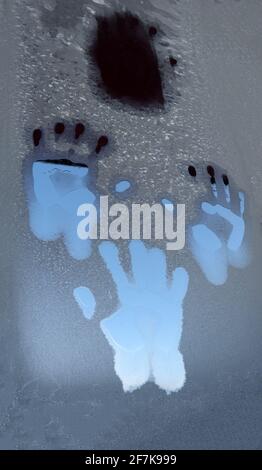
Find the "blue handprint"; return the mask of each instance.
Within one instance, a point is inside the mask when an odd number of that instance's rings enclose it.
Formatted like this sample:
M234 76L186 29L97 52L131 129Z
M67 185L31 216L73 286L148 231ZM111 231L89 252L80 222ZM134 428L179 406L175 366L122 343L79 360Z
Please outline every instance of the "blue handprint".
M226 282L228 275L228 268L230 265L240 268L245 267L249 261L249 253L245 241L246 224L244 219L245 205L245 196L243 192L234 190L230 184L227 175L218 175L212 166L207 167L211 177L211 203L207 202L202 202L201 207L203 218L202 223L192 226L190 232L189 242L191 251L196 261L209 282L215 285L221 285Z
M66 152L48 151L44 143L43 135L41 129L36 129L33 134L33 138L35 146L32 165L26 177L29 213L29 221L31 229L35 236L41 240L46 241L56 240L62 236L66 247L70 255L77 260L82 260L88 258L91 252L91 241L79 239L77 228L80 220L77 214L79 206L86 203L94 204L96 198L94 192L90 190L91 173L95 174L94 163L97 155L107 143L107 137L103 136L98 139L95 148L85 160L85 163L81 162L82 157L72 152ZM85 132L85 127L81 122L75 125L74 138L75 145ZM64 124L58 122L54 129L56 136L61 137L65 130Z
M93 193L88 190L87 183L88 173L89 169L85 167L69 166L61 164L40 162L35 162L33 165L33 191L34 193L29 202L29 208L30 226L33 233L40 239L46 241L55 240L63 235L64 242L71 256L77 260L86 259L90 254L90 240L82 240L78 237L77 228L79 221L77 214L78 207L85 202L94 203L95 197Z
M130 280L122 268L119 259L117 246L110 242L105 242L100 245L100 252L115 282L120 302L119 308L115 313L101 321L101 329L115 353L115 372L121 380L125 391L132 391L140 387L149 380L153 380L159 387L169 393L180 389L185 381L185 369L183 359L179 347L182 332L183 314L182 306L188 287L188 275L184 268L176 268L169 286L166 276L166 262L164 253L157 248L147 249L141 241L132 241L129 246L132 264L133 281ZM87 288L81 288L75 291L75 296L84 312L88 312L91 298ZM92 316L85 313L86 318Z

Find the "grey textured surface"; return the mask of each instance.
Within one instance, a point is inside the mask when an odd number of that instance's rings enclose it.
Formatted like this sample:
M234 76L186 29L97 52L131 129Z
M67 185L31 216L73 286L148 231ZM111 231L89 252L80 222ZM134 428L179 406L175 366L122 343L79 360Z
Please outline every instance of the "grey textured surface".
M128 7L150 23L157 24L161 31L157 39L157 48L166 81L174 92L165 112L157 115L128 109L102 100L92 89L88 80L89 64L83 49L90 39L94 25L94 11L116 7L115 2L56 0L0 0L1 21L0 36L1 66L1 186L2 190L0 243L1 271L0 447L4 449L117 448L219 448L261 448L262 438L261 375L262 331L261 260L262 167L261 163L262 47L261 25L262 5L260 1L164 0L128 1ZM132 394L124 394L119 380L113 370L113 355L99 328L99 320L114 311L117 301L114 286L95 248L91 258L85 263L71 260L61 241L49 244L38 241L29 231L27 209L23 188L22 163L32 151L31 132L37 125L47 129L48 150L71 149L70 133L64 143L54 142L51 129L57 118L73 122L79 119L91 125L94 134L109 133L111 143L109 155L99 162L98 186L103 194L109 193L112 181L118 174L135 181L135 200L152 202L165 195L187 205L188 221L197 220L199 199L208 190L203 177L194 187L185 170L192 160L201 169L211 160L226 169L249 197L249 223L252 228L253 262L245 271L231 270L227 285L218 288L212 287L200 273L187 249L176 256L175 263L186 267L190 274L190 289L186 299L182 345L188 380L182 391L168 396L151 383ZM95 321L88 323L84 320L72 297L73 287L87 284L96 294L98 301ZM167 60L170 51L179 59L175 80ZM75 150L84 159L90 148L88 138Z

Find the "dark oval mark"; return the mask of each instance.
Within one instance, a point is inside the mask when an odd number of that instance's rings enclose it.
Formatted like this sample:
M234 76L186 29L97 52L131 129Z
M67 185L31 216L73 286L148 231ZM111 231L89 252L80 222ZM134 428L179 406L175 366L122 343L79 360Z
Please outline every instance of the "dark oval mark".
M99 153L101 151L102 147L106 146L108 144L108 140L109 140L107 136L103 135L101 136L100 136L97 142L96 151L96 153Z
M214 176L211 176L210 183L211 181L211 185L212 185L216 184L216 180Z
M41 129L35 129L33 132L33 141L35 146L38 146L42 137L42 133Z
M227 176L228 175L223 174L222 177L224 183L227 187L229 184L229 180Z
M77 123L75 127L75 139L78 139L85 131L85 127L83 123Z
M189 174L193 177L196 177L197 174L196 170L194 166L190 165L188 168L188 170Z
M157 34L157 30L155 26L151 26L150 28L149 26L149 35L152 37L156 35Z
M175 58L171 56L169 59L170 65L173 67L177 65L177 59L175 59Z
M215 175L215 172L214 168L210 165L208 165L207 168L207 173L212 177L216 176Z
M63 134L64 130L65 130L65 126L64 123L60 122L58 122L57 124L56 122L54 129L55 133L60 135Z
M108 137L104 135L102 136L100 136L98 140L98 145L102 147L108 144Z
M125 11L124 13L115 13L109 16L99 16L96 18L97 22L97 31L92 45L89 51L95 63L98 68L104 90L114 99L118 99L134 106L140 105L144 105L148 106L152 105L163 106L165 102L163 90L162 78L156 52L153 41L150 40L150 31L153 36L156 32L156 28L152 26L148 29L144 22L137 16ZM98 85L100 86L100 82L97 78Z

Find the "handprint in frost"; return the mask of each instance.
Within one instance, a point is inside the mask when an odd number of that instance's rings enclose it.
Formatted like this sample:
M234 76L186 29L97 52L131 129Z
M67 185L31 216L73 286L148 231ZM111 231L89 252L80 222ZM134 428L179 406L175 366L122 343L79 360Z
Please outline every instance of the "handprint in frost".
M115 372L121 380L125 391L132 391L140 387L148 381L153 381L162 389L169 393L181 389L185 382L185 370L183 358L179 348L182 333L183 315L183 301L187 292L189 278L185 268L178 268L174 271L172 280L168 281L166 273L166 262L165 255L159 248L147 249L142 241L132 241L129 246L132 264L133 280L130 280L121 265L117 248L112 242L105 242L100 245L100 252L115 282L120 301L120 305L116 312L101 321L101 329L115 353ZM90 318L89 309L90 299L92 295L88 289L80 288L75 291L75 297L87 318ZM92 312L95 308L90 305Z
M80 239L77 232L77 228L80 220L78 216L78 207L85 203L94 204L96 200L93 181L96 173L95 169L97 157L108 144L108 136L102 135L97 139L89 128L90 149L87 155L80 155L73 148L65 151L59 151L54 148L48 149L46 142L47 133L40 129L35 129L33 133L34 150L32 156L28 159L25 174L26 189L28 202L30 228L37 238L44 241L53 241L62 237L69 254L77 260L87 259L91 253L91 239ZM76 149L83 145L88 146L88 142L85 142L85 127L83 123L76 123L74 128L59 121L54 127L54 137L56 141L56 146L63 145L68 141ZM91 225L95 225L96 220L91 220Z
M230 184L229 179L226 174L219 174L219 170L209 165L207 171L210 177L210 202L202 202L201 207L202 215L202 219L201 223L195 225L190 228L190 235L189 242L191 251L196 261L209 282L215 285L221 285L226 282L228 275L228 268L230 265L238 268L244 268L248 263L250 258L248 248L245 242L246 228L246 223L244 218L245 206L245 194L237 190ZM197 177L191 170L191 176Z

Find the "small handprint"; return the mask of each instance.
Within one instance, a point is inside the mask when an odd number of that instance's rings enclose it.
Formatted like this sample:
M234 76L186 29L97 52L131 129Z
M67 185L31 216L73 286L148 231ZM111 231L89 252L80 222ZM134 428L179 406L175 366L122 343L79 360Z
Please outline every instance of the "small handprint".
M211 203L207 202L202 202L201 207L203 218L203 223L195 225L190 229L190 248L194 257L207 279L214 285L221 285L226 282L228 275L228 267L231 265L239 268L244 267L248 264L249 258L248 251L245 242L246 223L244 218L245 208L245 196L243 192L234 190L230 184L228 177L224 174L220 175L214 167L209 165L207 169L210 179L211 195L212 199ZM191 172L191 176L197 176Z
M121 266L117 248L112 242L105 242L100 245L100 252L115 282L120 302L120 307L115 313L101 321L101 329L115 353L115 372L121 380L125 391L132 391L140 387L151 379L162 389L169 393L178 390L185 384L185 371L183 359L179 347L182 332L183 314L183 301L187 292L189 279L186 270L182 268L176 268L169 286L166 274L166 262L164 253L157 248L147 249L141 241L132 241L129 245L133 275L133 282L129 279ZM80 290L78 290L78 302L87 317L88 306L85 302ZM91 298L86 288L83 293L86 298Z

